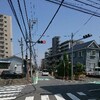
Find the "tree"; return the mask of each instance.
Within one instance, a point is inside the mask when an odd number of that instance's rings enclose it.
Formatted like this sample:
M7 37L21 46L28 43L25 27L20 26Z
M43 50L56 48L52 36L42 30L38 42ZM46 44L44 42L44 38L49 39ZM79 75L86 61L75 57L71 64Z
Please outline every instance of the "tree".
M75 76L78 78L82 73L83 75L84 69L83 64L82 64L79 62L78 61L75 67Z
M67 53L65 52L62 56L62 57L59 64L57 68L57 72L58 76L60 76L64 78L66 77L70 77L69 76L71 73L71 69L69 65L69 59Z

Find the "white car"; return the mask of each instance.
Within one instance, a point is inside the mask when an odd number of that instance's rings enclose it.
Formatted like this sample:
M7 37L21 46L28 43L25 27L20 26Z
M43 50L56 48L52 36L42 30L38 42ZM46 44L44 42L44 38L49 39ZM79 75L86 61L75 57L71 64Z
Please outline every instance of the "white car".
M43 69L42 74L42 76L48 76L49 74L48 70L47 69Z

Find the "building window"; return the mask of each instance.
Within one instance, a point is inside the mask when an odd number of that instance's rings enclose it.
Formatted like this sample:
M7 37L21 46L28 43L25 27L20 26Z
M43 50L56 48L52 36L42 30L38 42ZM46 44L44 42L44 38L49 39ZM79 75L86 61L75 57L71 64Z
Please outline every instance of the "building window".
M78 57L82 57L83 55L82 51L78 52Z
M73 57L76 57L76 53L73 53Z
M8 17L5 16L4 18L6 19Z
M3 31L3 28L0 28L0 31Z
M5 44L8 45L8 43Z
M6 23L7 23L7 21L3 21Z
M7 32L7 30L4 31Z
M92 50L90 55L92 56L96 55L96 51L94 50Z
M7 34L4 35L7 36Z

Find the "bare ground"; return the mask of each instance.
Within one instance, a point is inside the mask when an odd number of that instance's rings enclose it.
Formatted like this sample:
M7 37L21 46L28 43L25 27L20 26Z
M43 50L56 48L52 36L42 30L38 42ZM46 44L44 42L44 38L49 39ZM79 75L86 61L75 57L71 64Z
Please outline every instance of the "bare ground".
M19 79L0 79L0 86L11 85L23 85L31 83L31 81L29 81L25 78L21 78Z

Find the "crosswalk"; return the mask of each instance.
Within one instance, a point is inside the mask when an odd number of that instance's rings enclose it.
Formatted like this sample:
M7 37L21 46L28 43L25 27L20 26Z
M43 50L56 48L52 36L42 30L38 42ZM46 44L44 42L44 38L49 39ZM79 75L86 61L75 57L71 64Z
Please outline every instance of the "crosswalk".
M12 86L4 86L0 87L0 100L12 100L16 98L17 96L25 86L26 85L14 85Z
M33 94L34 95L27 96L27 95L22 99L20 100L97 100L94 98L87 98L87 94L83 92L77 91L79 92L69 93L71 92L61 94L59 93L55 94L57 93L53 94L45 94L47 93L43 94L38 94L38 99L37 96ZM0 87L0 100L16 100L14 99L18 100L16 98L25 86L26 85L16 85L12 86L6 86ZM82 98L84 99L81 99Z
M76 92L79 96L78 97L72 93L65 93L66 95L66 97L64 97L60 94L55 94L53 95L52 96L54 96L54 99L51 98L51 96L51 95L47 95L45 94L44 96L43 94L39 96L37 96L41 98L35 99L35 96L28 96L23 99L24 100L96 100L95 98L87 98L86 94L82 92ZM80 97L82 98L79 98Z

